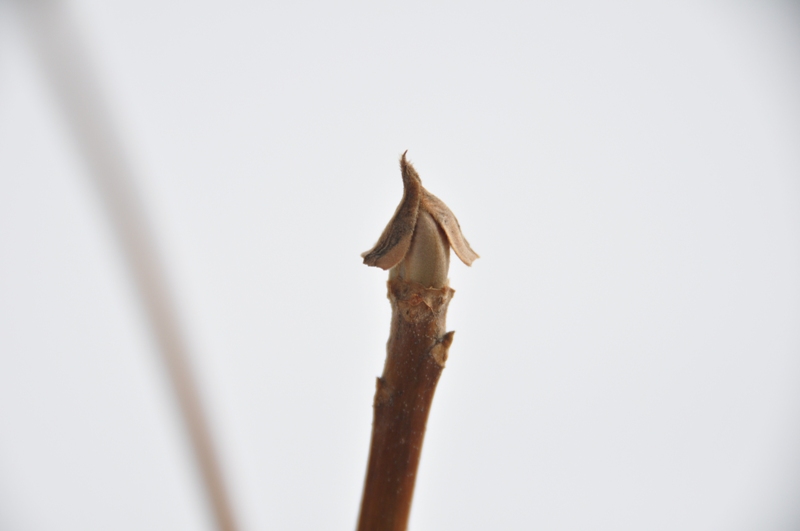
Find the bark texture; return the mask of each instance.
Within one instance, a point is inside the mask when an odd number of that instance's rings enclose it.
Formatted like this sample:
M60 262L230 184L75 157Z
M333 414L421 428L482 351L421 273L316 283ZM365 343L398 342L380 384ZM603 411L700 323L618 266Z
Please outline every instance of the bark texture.
M392 308L391 329L383 375L378 379L374 403L374 417L370 453L358 527L358 531L405 531L407 525L427 419L438 380L444 367L454 332L445 332L446 311L454 292L450 287L429 288L396 277L388 282L388 295Z

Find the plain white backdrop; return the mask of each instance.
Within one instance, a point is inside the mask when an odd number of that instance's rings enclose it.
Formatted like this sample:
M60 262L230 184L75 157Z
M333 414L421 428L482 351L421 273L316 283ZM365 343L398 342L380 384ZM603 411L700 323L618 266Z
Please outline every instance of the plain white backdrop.
M389 317L384 272L361 265L359 254L373 245L402 195L398 159L406 148L427 189L449 203L480 258L471 269L453 259L450 283L456 290L448 321L457 334L431 413L410 524L411 530L723 530L796 531L800 524L800 12L795 4L766 2L572 3L112 2L77 0L68 4L125 142L175 295L243 529L353 529L368 452L374 379L381 372ZM0 2L0 530L211 530L211 523L171 391L108 221L11 1Z

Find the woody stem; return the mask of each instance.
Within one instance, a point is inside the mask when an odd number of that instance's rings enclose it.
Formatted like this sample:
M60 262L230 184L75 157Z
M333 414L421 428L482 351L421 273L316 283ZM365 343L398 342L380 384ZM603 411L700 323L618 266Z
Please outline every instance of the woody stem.
M397 277L388 283L392 314L391 329L383 375L378 379L374 403L374 418L370 452L357 531L404 531L407 526L417 471L427 420L436 386L446 361L449 347L452 342L453 332L445 333L446 310L454 291L446 286L440 289L430 288Z

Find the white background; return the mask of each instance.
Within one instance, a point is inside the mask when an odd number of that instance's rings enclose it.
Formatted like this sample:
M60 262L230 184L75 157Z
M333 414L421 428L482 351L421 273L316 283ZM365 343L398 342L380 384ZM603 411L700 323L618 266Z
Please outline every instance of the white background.
M389 316L384 272L362 266L359 254L373 245L401 197L398 157L406 148L426 187L449 204L481 259L471 268L452 262L449 328L457 331L430 417L410 526L411 530L731 530L796 531L800 524L800 10L789 2L527 3L113 2L82 0L68 3L133 164L190 344L243 529L353 529L367 459L374 380L382 368ZM211 523L174 400L110 225L12 3L0 2L0 530L211 530Z

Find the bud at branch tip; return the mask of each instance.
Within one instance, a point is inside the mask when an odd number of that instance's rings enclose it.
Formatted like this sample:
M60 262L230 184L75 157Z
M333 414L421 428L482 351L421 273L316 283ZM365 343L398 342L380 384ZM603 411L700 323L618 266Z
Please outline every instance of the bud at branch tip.
M365 264L390 270L390 279L399 278L433 288L440 288L446 286L449 266L449 253L451 246L456 254L468 267L478 257L462 234L460 226L455 216L445 203L423 188L419 175L403 153L400 161L404 190L403 197L394 214L374 247L362 255Z

